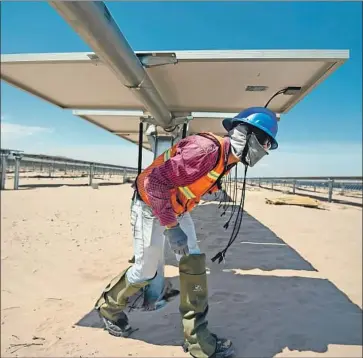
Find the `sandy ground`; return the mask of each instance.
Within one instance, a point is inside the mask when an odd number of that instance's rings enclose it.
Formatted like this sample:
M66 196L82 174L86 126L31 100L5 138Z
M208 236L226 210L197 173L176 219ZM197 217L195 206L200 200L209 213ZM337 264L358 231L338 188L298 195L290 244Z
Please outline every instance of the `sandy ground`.
M233 340L239 357L362 357L362 208L325 202L326 211L299 207L266 205L264 199L282 195L265 190L252 190L247 193L246 213L240 234L228 253L226 263L219 265L209 260L228 242L231 228L226 231L222 227L229 215L221 216L216 202L205 202L193 211L200 247L207 253L210 305L209 321L211 330ZM132 191L129 184L100 186L98 190L85 186L65 186L64 178L59 185L38 188L33 186L16 191L10 190L1 193L1 356L44 357L187 357L180 348L181 336L177 298L159 312L131 312L130 320L139 330L129 339L114 338L100 328L98 320L92 314L93 304L109 280L128 265L127 260L133 255L129 219L129 208ZM166 273L178 287L176 260L167 249ZM54 179L47 184L56 184Z

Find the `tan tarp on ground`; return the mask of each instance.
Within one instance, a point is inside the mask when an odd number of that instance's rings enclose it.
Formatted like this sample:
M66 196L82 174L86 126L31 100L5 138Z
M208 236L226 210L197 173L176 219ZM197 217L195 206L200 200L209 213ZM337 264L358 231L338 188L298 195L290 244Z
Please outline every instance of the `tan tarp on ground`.
M321 209L322 207L321 202L318 200L309 197L294 195L287 195L289 196L285 196L271 199L267 198L265 198L265 200L266 204L279 205L294 205Z

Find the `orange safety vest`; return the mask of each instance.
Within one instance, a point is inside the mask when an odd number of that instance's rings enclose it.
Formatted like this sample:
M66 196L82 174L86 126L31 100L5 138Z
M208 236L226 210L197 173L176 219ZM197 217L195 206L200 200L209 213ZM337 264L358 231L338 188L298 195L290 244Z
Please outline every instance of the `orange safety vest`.
M178 215L191 211L199 202L203 195L207 193L213 193L219 190L217 183L218 179L219 179L230 171L226 171L226 154L222 137L212 134L214 133L201 133L197 134L211 139L219 144L219 157L215 167L209 173L187 186L175 188L171 190L171 202L174 212ZM142 171L137 177L135 182L138 194L147 205L151 205L144 187L145 180L154 168L161 166L166 161L176 155L177 147L177 143L169 149L155 159L152 164Z

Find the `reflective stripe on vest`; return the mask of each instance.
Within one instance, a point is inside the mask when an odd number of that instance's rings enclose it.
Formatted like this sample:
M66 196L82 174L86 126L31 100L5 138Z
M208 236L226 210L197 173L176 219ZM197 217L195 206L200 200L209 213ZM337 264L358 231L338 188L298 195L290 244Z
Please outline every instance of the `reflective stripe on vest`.
M178 187L178 191L179 189L188 199L192 199L196 197L195 196L187 186L185 187Z
M168 160L169 158L170 160L171 154L171 149L168 149L164 154L164 162Z
M178 187L178 188L188 199L192 199L196 197L192 191L190 190L188 186L184 187ZM207 174L207 175L211 180L216 181L219 179L220 174L214 171L212 171Z
M211 171L206 175L211 179L218 180L218 179L220 175L220 174L212 170L213 171Z

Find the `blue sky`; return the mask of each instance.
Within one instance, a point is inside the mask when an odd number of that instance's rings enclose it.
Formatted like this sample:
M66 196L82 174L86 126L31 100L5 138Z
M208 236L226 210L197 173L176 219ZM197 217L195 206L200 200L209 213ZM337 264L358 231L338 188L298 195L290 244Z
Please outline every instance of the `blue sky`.
M280 124L278 136L280 149L273 152L251 171L255 175L267 176L322 175L362 175L362 4L358 2L161 2L107 2L107 6L134 50L267 49L350 49L350 59L284 117ZM74 116L68 112L1 82L1 146L29 151L63 155L124 165L136 165L137 147ZM92 51L46 2L2 2L1 29L1 53L74 52ZM145 152L145 164L151 161L151 154Z

